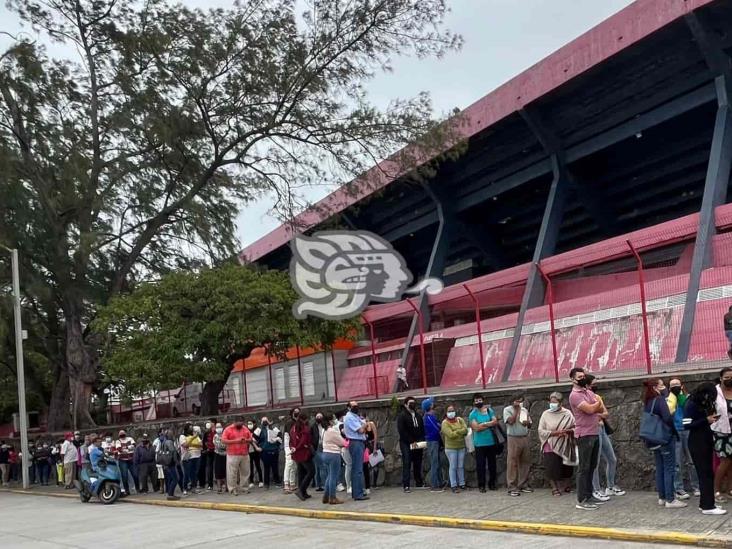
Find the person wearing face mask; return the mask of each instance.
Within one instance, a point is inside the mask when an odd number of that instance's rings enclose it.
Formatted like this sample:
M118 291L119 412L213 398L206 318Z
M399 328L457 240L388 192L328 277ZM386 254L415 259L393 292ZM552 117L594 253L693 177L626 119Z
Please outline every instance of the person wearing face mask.
M674 419L670 412L665 398L666 390L663 380L659 378L652 378L644 382L644 392L643 397L644 411L648 413L659 417L668 428L670 435L668 442L660 444L653 442L646 441L646 445L653 451L655 457L656 473L656 486L659 497L658 504L667 508L680 508L687 507L686 503L677 499L674 487L675 459L675 442L678 437L674 423Z
M598 438L599 446L597 463L593 475L593 497L598 500L603 501L609 501L612 496L623 496L626 492L616 484L615 479L617 468L617 460L607 428L608 424L609 413L607 409L604 405L604 401L597 391L595 383L596 377L587 373L588 387L594 394L596 398L603 404L604 409L600 415L600 419L598 427ZM601 459L604 460L606 488L603 489L600 483Z
M477 394L473 398L474 407L469 416L469 423L473 432L473 440L475 448L476 468L479 490L482 494L486 492L486 480L489 490L496 490L497 474L497 467L496 460L498 453L498 443L492 429L499 423L494 410L484 401L483 395ZM490 476L486 479L486 465Z
M680 379L674 378L669 381L669 393L666 400L670 412L674 417L674 424L680 438L675 442L675 473L674 482L676 498L683 501L691 497L685 489L684 480L684 468L688 470L689 487L694 496L700 496L699 484L689 447L689 431L684 429L683 422L685 405L688 397Z
M440 493L444 491L440 461L440 448L442 445L441 424L437 418L434 406L434 399L428 398L422 401L421 406L424 413L423 419L425 428L425 437L427 445L427 452L430 465L430 479L431 491L435 493Z
M524 405L525 396L521 392L512 398L510 406L505 406L503 412L503 420L506 425L507 437L507 475L508 493L512 496L519 496L523 493L530 493L534 491L529 485L529 474L532 461L529 452L528 436L532 421L527 409Z
M317 412L311 427L311 439L313 444L314 458L313 462L315 469L314 486L318 492L324 491L324 487L327 476L327 469L323 460L323 436L327 427L325 423L323 413Z
M217 493L222 493L226 486L226 445L222 442L223 427L221 423L216 423L214 430L213 442L215 455L214 456L214 479L217 486Z
M440 432L444 439L445 451L449 464L449 475L451 491L458 494L461 490L466 490L464 467L464 462L466 450L465 439L468 433L468 428L463 418L457 416L455 405L450 404L447 408L445 419L441 422Z
M558 392L552 392L549 397L549 408L543 412L538 425L538 431L545 474L551 485L553 496L561 496L563 492L568 493L572 491L570 485L574 467L577 465L577 445L574 437L575 419L571 411L563 407L563 395Z
M260 427L256 430L258 433L258 443L262 450L261 454L264 472L264 486L266 490L270 489L271 483L278 485L280 481L279 476L279 455L282 442L280 430L276 427L272 425L267 417L262 417Z
M573 385L569 399L570 407L575 419L575 436L578 442L578 452L579 464L577 474L577 501L576 508L582 510L595 510L604 502L593 497L593 478L597 463L599 452L599 427L601 416L605 411L604 405L588 387L588 379L583 368L574 368L568 373Z
M51 452L48 444L39 441L33 454L33 458L36 464L36 478L39 483L44 486L49 486L49 481L51 466Z
M715 403L717 396L717 389L713 383L707 382L696 387L687 400L684 409L683 425L688 435L689 448L696 471L700 490L699 510L706 515L719 515L726 514L726 510L722 509L716 505L715 499L713 462L714 440L710 426L716 422L719 417L716 412Z
M61 453L64 470L65 489L70 489L74 487L73 483L76 478L76 463L78 459L78 449L73 441L73 434L69 432L65 434L65 440L61 447Z
M341 450L345 447L345 442L340 433L338 422L335 417L331 417L328 421L326 430L323 435L323 460L325 464L327 473L323 498L323 504L342 504L343 502L336 497L336 488L340 474L341 456Z
M283 446L284 444L285 461L284 474L283 472L284 482L283 491L287 494L293 493L297 490L296 475L297 467L291 456L290 433L300 413L300 409L296 407L290 411L289 418L285 425Z
M413 474L416 488L424 488L424 483L422 477L422 468L423 450L426 446L424 424L422 416L417 413L417 404L414 397L410 396L404 400L404 405L397 419L397 427L402 458L402 485L405 493L410 493L410 469Z
M344 430L348 443L348 451L351 463L351 480L352 498L356 501L361 501L371 499L365 492L363 467L359 466L362 462L365 450L366 435L365 434L367 427L366 423L359 415L359 406L357 401L350 401L348 405L348 412L345 416L344 421Z
M249 457L250 473L248 481L250 490L255 486L255 481L257 481L260 488L264 486L263 480L261 454L262 450L259 444L259 436L261 429L257 427L255 429L255 423L251 420L247 422L247 428L252 434L252 441L249 447Z
M166 493L165 466L157 463L156 459L156 470L159 487L158 486L158 491L163 494ZM165 440L165 430L161 429L158 433L158 436L153 440L152 445L154 451L157 456Z
M213 440L215 433L215 427L213 422L207 421L205 424L205 430L202 437L202 459L199 476L200 486L210 491L213 489L213 476L214 470L215 452Z
M148 493L149 484L151 484L154 492L156 488L157 481L155 461L156 451L150 443L149 438L147 434L142 434L141 443L135 450L133 461L138 473L139 493Z
M133 462L135 449L135 440L131 437L127 435L126 431L120 430L118 435L118 439L114 442L112 452L117 459L123 486L121 493L121 498L130 494L129 476L133 477L133 485L138 491L138 481L136 476Z
M714 480L715 498L719 504L727 501L727 497L724 493L725 484L732 475L732 431L731 427L732 419L732 367L724 367L720 373L720 382L717 386L717 396L715 402L715 412L718 418L711 426L714 439L714 450L720 461Z
M223 430L221 441L227 446L227 484L229 492L234 496L238 496L240 492L249 493L248 483L249 473L249 463L248 454L249 446L252 441L252 434L240 418Z

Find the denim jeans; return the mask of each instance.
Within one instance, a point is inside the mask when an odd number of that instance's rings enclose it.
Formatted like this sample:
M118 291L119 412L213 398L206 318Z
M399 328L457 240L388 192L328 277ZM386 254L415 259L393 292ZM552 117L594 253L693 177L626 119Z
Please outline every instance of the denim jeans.
M688 470L689 486L692 491L699 490L699 481L689 448L689 438L690 432L686 430L679 431L680 439L675 442L675 469L674 486L677 493L685 489L684 482L684 465Z
M200 458L190 458L184 462L184 485L186 490L191 489L196 487L196 482L197 482L199 466L200 462Z
M430 464L430 477L431 481L430 483L432 488L441 488L443 484L441 467L440 464L440 441L427 441L427 451Z
M449 475L451 488L455 488L465 486L465 481L464 462L466 450L464 449L446 449L445 452L449 462Z
M350 454L352 464L351 471L351 481L352 495L353 499L359 499L365 496L363 469L363 467L357 465L362 463L365 449L365 441L362 440L350 439L348 450Z
M118 460L118 465L123 487L123 492L130 494L129 476L132 475L132 461L124 460ZM133 487L135 484L133 476Z
M322 460L327 474L325 484L325 492L324 496L328 498L336 498L336 489L340 472L341 458L340 453L322 453Z
M326 481L328 472L327 467L323 459L324 455L322 451L319 450L315 452L314 459L315 472L314 483L315 487L319 489L323 489Z
M656 487L658 492L659 498L668 502L674 501L675 497L674 483L675 461L675 438L672 441L654 450L656 469Z
M600 461L604 458L606 465L605 473L606 481L606 488L613 488L615 485L615 478L617 466L617 461L611 440L607 434L604 426L600 426L598 437L599 445L597 464L593 476L593 491L600 491L601 487L600 482Z
M175 488L178 483L178 476L177 467L174 465L165 467L164 479L166 488L167 495L172 497L175 493Z

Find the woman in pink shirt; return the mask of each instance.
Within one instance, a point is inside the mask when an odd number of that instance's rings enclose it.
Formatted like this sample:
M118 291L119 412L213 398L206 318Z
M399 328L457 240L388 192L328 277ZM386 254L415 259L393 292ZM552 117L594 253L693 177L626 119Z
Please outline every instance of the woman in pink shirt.
M324 495L322 500L324 504L341 504L344 502L336 498L336 491L338 480L340 475L341 459L341 449L345 446L345 442L341 435L337 419L332 415L328 420L328 427L324 433L323 438L323 460L327 473Z

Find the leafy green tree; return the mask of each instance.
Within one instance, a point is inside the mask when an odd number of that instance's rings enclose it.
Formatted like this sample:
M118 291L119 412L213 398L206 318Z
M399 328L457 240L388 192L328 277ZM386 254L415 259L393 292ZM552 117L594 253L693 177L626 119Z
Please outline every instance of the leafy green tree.
M254 347L266 346L276 355L295 345L307 346L318 344L331 345L337 338L357 335L357 322L339 322L316 319L297 321L292 314L292 307L297 297L286 274L274 271L261 271L236 265L227 265L216 269L207 269L200 272L177 272L165 276L158 282L145 283L130 294L116 298L100 310L94 326L97 330L109 334L102 360L103 374L126 395L137 395L178 386L184 381L205 382L201 401L203 414L217 414L218 397L236 360L247 357Z
M147 279L179 269L196 269L236 253L234 218L242 204L266 194L276 197L275 210L286 218L303 205L298 187L347 181L410 141L418 143L363 179L367 185L410 169L457 140L452 125L435 126L427 95L396 101L381 110L365 98L363 83L389 67L393 55L440 56L461 46L461 38L443 29L446 0L312 0L306 13L298 15L295 0L253 0L236 2L231 9L193 10L167 0L8 0L8 5L27 23L70 52L67 59L50 59L43 46L21 36L0 57L0 243L18 248L25 259L23 287L27 294L42 284L41 295L30 298L44 309L41 316L62 332L57 355L49 357L58 374L51 400L49 427L56 430L64 424L70 395L74 426L94 424L88 409L93 391L100 391L98 334L90 328L98 307Z

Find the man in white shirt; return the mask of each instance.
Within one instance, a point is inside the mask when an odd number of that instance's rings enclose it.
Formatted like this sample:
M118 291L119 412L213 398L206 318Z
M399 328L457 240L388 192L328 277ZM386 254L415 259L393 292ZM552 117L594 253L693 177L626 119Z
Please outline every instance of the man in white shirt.
M76 465L79 457L78 450L74 443L74 434L68 431L65 435L65 440L61 447L62 462L63 464L65 489L70 489L74 487L73 483L76 478Z

